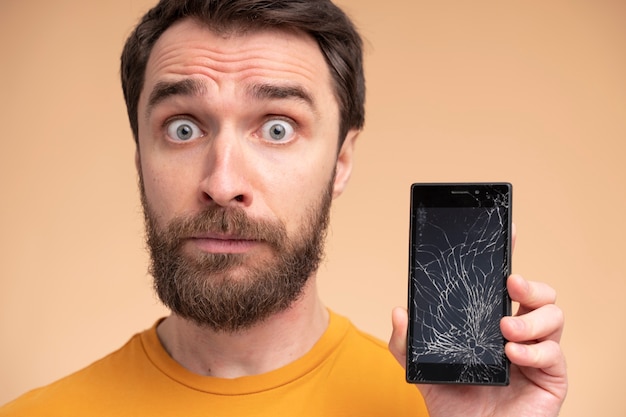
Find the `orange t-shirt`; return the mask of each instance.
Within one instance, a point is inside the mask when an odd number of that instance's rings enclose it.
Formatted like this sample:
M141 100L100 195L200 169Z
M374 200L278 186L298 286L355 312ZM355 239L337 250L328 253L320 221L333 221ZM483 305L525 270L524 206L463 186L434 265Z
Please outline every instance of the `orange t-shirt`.
M329 327L318 342L306 355L283 367L264 374L231 379L202 376L191 372L181 366L166 353L157 336L156 326L136 335L122 348L87 367L52 384L32 391L0 408L0 416L91 416L204 416L292 416L297 417L320 416L328 417L339 416L427 416L426 408L417 387L405 383L404 373L383 342L357 330L347 319L331 312Z

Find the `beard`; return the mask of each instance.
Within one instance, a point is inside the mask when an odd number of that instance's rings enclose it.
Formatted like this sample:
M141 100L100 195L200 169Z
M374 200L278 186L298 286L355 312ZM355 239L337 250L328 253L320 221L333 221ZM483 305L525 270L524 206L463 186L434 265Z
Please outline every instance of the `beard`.
M228 208L212 205L196 215L175 218L161 229L146 197L142 179L140 178L141 198L145 216L147 243L151 256L150 272L154 279L154 287L160 299L172 312L201 326L222 332L236 332L249 328L275 314L289 309L300 296L310 276L316 271L323 256L323 247L329 220L333 184L332 180L315 204L306 210L296 236L289 238L284 223L276 220L251 219L242 208ZM190 237L210 232L231 235L264 243L270 250L272 256L256 259L247 254L235 253L185 253L183 247Z

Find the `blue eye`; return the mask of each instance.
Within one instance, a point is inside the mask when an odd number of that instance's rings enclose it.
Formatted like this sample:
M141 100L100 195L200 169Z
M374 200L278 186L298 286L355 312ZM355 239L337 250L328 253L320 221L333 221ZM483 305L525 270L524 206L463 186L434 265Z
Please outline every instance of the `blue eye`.
M295 133L293 126L289 123L283 120L279 119L272 119L263 124L262 129L262 134L263 138L269 141L274 142L285 142L291 140Z
M186 119L179 119L173 121L168 124L167 129L167 133L170 138L176 141L189 141L203 136L204 134L196 124Z

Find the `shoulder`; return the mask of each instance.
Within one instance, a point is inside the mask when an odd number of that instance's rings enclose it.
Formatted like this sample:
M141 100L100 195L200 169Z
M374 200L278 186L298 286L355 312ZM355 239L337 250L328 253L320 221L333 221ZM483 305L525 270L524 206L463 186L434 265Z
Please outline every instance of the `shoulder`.
M397 371L401 368L388 349L387 343L372 335L359 329L349 319L331 312L331 326L341 327L343 336L341 342L338 347L338 351L348 353L353 360L358 361L366 361L377 360L390 365L393 369Z
M359 403L366 404L371 415L386 415L385 410L389 411L391 406L395 412L387 415L408 416L427 416L427 411L422 397L416 386L406 382L404 370L389 351L387 343L357 328L346 318L333 314L332 319L344 328L343 338L335 350L335 356L332 360L332 368L333 378L328 378L327 383L337 384L334 389L344 397L352 399L352 403Z

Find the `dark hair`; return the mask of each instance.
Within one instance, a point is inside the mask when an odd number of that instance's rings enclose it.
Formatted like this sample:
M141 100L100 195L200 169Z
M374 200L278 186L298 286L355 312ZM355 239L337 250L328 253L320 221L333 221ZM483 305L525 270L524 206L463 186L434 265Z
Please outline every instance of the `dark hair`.
M176 21L189 17L197 19L218 32L233 30L242 31L275 28L305 32L316 40L330 69L340 113L340 143L351 128L362 128L364 121L365 84L363 70L362 41L354 26L346 14L329 0L160 0L158 4L146 13L127 40L121 56L121 81L131 127L136 142L138 142L138 101L144 82L147 62L153 47L160 36Z

